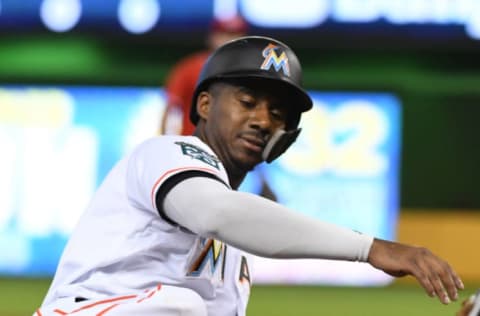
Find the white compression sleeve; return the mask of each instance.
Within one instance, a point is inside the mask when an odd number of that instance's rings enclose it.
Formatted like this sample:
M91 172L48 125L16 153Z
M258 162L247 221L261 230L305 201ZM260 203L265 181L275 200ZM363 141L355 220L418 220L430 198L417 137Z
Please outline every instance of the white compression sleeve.
M170 219L193 232L205 237L215 238L245 251L261 256L275 258L310 258L333 259L357 261L366 261L374 238L354 231L315 219L293 211L279 204L255 195L231 190L218 181L205 177L192 177L179 183L166 195L163 205L165 213Z

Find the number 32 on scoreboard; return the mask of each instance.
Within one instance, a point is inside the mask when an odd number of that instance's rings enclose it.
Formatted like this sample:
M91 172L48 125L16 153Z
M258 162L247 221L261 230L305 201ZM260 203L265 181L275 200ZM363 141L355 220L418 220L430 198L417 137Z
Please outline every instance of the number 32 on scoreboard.
M341 176L379 176L386 172L389 166L388 153L382 152L381 147L388 141L390 126L389 118L378 105L365 100L352 100L333 107L328 106L317 102L315 107L304 115L301 122L302 132L293 149L287 152L280 162L286 169L305 174L319 173L329 171Z

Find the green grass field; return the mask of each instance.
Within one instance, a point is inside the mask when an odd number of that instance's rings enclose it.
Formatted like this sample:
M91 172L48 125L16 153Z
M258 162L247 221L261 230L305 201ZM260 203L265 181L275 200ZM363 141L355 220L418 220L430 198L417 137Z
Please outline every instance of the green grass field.
M430 316L455 315L460 305L460 301L469 296L480 285L467 283L467 289L461 293L460 300L447 306L441 304L438 300L428 297L418 285L402 284L396 284L383 288L334 287L318 286L253 286L248 312L248 316L308 316L312 315L359 316L406 316ZM49 285L50 280L44 279L18 279L0 278L0 316L30 316L42 300Z

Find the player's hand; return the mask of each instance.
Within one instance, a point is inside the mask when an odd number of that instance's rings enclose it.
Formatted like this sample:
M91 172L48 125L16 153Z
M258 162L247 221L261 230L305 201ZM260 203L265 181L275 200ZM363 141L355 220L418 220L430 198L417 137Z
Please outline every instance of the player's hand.
M447 262L434 255L431 251L425 248L411 246L379 239L375 239L370 250L368 261L371 265L393 276L398 277L409 275L414 276L426 291L428 295L432 297L437 296L442 303L447 304L452 300L457 300L458 296L458 289L463 289L464 285L456 273Z

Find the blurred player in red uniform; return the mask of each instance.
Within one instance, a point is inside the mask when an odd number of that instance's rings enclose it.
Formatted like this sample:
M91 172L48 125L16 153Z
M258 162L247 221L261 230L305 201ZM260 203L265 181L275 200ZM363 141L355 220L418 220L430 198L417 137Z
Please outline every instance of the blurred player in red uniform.
M245 20L239 16L226 19L216 19L211 23L209 32L206 41L207 49L196 52L180 60L172 69L167 77L165 85L167 100L166 108L160 124L160 134L169 134L192 135L195 126L189 121L189 113L193 95L201 69L207 58L211 52L228 41L245 35L247 31L247 24Z

